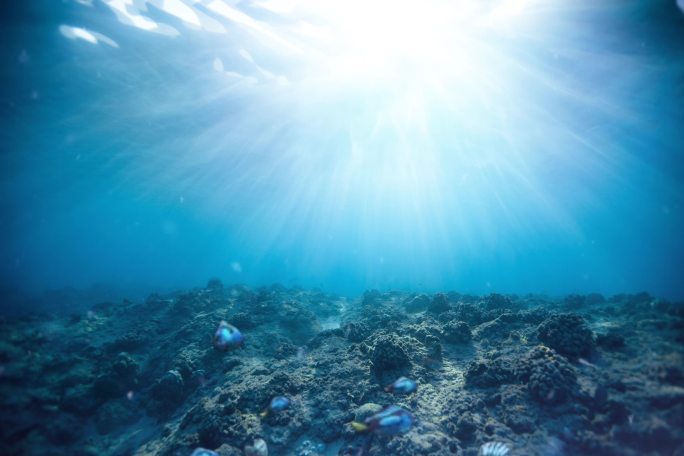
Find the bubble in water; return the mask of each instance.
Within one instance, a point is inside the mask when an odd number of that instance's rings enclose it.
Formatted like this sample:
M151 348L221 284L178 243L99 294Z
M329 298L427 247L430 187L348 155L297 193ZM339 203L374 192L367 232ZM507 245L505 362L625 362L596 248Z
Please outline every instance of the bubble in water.
M242 271L242 267L240 263L236 261L235 261L231 263L231 268L234 272L239 273L243 272Z

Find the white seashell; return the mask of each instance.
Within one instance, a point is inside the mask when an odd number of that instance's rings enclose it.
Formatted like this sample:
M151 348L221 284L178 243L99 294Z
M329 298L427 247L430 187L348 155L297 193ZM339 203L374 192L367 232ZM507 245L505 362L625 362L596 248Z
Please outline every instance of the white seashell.
M487 442L480 447L478 454L478 456L504 456L508 455L510 451L510 447L508 445L501 442Z

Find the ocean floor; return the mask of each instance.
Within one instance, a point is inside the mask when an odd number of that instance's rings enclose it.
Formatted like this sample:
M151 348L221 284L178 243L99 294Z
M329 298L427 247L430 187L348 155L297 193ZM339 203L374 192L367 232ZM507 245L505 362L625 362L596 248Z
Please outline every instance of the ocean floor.
M271 456L477 455L482 444L501 441L512 455L684 455L684 306L640 294L605 298L601 295L571 296L557 300L539 296L472 296L453 293L426 295L370 291L352 300L317 291L277 286L253 289L242 286L225 286L215 279L204 288L166 295L153 295L141 302L94 303L88 309L6 317L0 320L0 455L189 455L199 446L226 456L238 456L258 438L264 438ZM416 419L410 431L393 437L355 431L351 425L394 403L410 411ZM211 341L222 320L238 327L246 339L240 348L218 351ZM388 393L383 388L403 375L418 382L417 392L403 395ZM260 416L275 395L291 399L290 408Z

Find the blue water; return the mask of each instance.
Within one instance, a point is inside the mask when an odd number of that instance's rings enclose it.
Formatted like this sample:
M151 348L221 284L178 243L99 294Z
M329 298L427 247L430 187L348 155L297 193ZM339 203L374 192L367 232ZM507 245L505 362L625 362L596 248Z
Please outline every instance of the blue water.
M277 282L355 295L369 288L435 291L528 293L631 292L643 290L670 299L684 298L684 15L674 0L457 2L200 1L32 1L5 4L1 27L0 288L32 290L111 284L166 289L202 285L210 277L256 285Z

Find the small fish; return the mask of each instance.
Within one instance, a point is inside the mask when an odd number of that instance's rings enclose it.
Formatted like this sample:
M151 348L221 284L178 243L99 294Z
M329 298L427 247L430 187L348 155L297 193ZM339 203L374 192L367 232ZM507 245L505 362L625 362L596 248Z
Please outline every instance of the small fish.
M385 391L397 394L409 394L415 392L417 389L417 383L414 381L405 377L401 377L394 382L386 387L385 386Z
M196 448L192 453L191 456L219 456L217 452L199 447L200 448Z
M214 335L213 342L214 347L222 351L234 349L241 346L244 342L244 337L238 329L224 321L221 321Z
M406 433L410 430L414 422L414 418L410 412L396 405L386 407L376 414L365 419L363 423L355 422L351 422L352 428L358 432L374 432L378 434L388 436Z
M245 456L268 456L268 448L266 443L262 438L258 438L254 440L253 445L247 445L244 450Z
M291 401L289 398L282 396L276 396L272 398L272 399L267 409L261 413L261 417L265 417L269 415L269 413L274 412L279 412L287 409L291 405Z
M510 451L510 447L502 442L487 442L481 446L478 452L478 456L507 456Z

